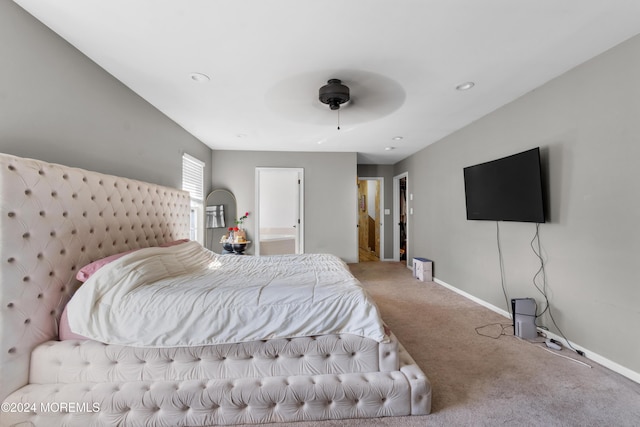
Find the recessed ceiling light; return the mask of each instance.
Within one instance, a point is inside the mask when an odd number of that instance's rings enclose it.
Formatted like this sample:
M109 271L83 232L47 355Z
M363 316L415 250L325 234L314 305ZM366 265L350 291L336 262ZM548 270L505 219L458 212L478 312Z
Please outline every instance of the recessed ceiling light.
M389 147L385 147L385 151L390 151L395 149L395 147L391 146L387 146Z
M475 83L470 81L458 85L457 87L456 85L456 90L463 91L468 90L474 87L475 85Z
M202 73L195 72L190 74L191 79L197 82L206 82L210 81L210 77Z
M394 140L398 141L403 139L403 137L401 136L396 136L391 139Z

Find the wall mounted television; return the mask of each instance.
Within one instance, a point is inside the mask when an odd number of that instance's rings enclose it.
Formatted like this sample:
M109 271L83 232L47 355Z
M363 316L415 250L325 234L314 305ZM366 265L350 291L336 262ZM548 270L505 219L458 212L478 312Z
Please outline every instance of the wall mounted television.
M544 223L545 219L539 147L488 162L464 168L464 177L467 219L474 220L509 221Z

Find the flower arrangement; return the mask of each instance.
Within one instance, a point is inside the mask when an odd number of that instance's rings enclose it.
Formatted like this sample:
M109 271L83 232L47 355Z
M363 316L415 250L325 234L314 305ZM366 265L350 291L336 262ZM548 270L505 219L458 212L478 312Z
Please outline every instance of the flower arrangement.
M241 244L246 243L246 234L242 227L244 221L249 217L249 212L245 212L245 214L239 218L235 220L236 227L228 227L228 234L222 236L221 241L225 250L230 251L232 250L231 247L232 244Z
M249 212L245 212L245 214L239 218L235 220L235 224L239 227L241 228L244 222L248 217L249 216Z

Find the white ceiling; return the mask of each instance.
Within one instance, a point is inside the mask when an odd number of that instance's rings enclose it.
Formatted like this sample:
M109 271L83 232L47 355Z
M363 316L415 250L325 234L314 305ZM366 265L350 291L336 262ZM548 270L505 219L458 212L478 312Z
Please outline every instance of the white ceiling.
M94 61L212 149L229 150L322 151L357 152L359 163L393 164L640 32L640 0L627 0L171 0L13 0ZM341 130L337 130L337 112L318 102L318 90L330 78L338 78L351 88L352 102L340 109ZM190 77L193 72L208 74L210 82L196 82ZM457 84L473 80L475 87L467 91L456 91Z

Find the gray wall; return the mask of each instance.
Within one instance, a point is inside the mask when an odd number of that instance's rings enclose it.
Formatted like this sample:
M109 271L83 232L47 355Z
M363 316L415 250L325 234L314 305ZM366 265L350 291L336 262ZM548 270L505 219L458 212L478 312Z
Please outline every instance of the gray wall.
M330 253L338 256L347 262L358 262L357 231L357 159L355 153L263 152L245 151L214 151L212 156L213 162L213 187L230 190L236 196L238 212L255 212L255 167L295 167L304 169L304 241L306 253ZM255 226L254 218L250 216L245 225L251 240ZM247 253L253 253L252 245Z
M359 164L357 167L358 178L376 178L380 177L384 178L384 186L383 190L384 198L384 206L380 208L383 222L384 238L383 259L393 260L393 185L394 169L393 165L367 165ZM389 209L391 215L384 215L384 209Z
M640 86L636 84L640 71L640 35L591 60L396 165L394 173L409 172L409 191L414 193L410 254L418 253L433 259L435 277L505 310L507 306L501 290L496 240L496 222L466 221L462 168L538 146L542 148L544 173L547 181L549 222L540 227L548 281L548 291L555 320L568 339L635 372L640 372L640 288L636 269L640 255ZM535 297L541 306L542 298L531 282L540 264L529 246L536 228L532 223L500 223L508 297ZM541 323L556 331L546 315Z
M11 1L1 0L0 6L0 152L43 160L175 187L181 187L181 156L185 151L207 163L205 177L210 176L210 164L211 150L129 89L81 53Z

